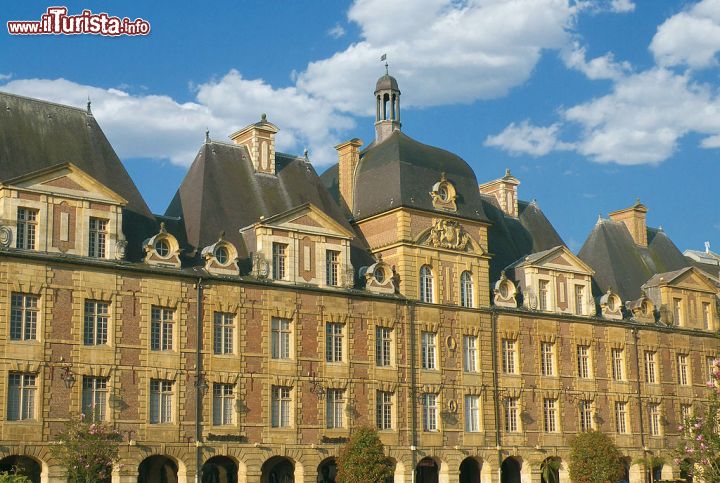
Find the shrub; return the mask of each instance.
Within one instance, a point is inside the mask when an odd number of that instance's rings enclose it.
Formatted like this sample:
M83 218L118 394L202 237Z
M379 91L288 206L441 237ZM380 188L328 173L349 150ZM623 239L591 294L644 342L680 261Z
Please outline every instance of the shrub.
M621 478L623 471L622 456L610 437L601 432L595 431L578 434L570 443L571 449L569 461L570 480L579 483L597 483L614 482Z
M337 483L375 483L384 481L393 476L393 469L390 460L385 456L384 447L375 429L368 427L361 427L356 429L348 442L342 449L337 462Z

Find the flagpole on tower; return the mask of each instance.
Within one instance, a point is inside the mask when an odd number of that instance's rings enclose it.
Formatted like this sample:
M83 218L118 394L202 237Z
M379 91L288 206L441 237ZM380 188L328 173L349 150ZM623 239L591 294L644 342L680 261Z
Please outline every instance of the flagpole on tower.
M385 62L386 74L387 75L389 75L387 58L387 54L385 53L381 56L380 60Z

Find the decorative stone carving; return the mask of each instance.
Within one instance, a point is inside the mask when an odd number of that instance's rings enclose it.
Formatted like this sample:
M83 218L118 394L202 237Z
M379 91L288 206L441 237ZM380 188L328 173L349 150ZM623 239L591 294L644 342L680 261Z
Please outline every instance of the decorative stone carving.
M457 194L453 184L446 179L446 175L443 171L440 181L434 184L431 191L429 193L432 199L433 207L437 209L441 209L447 211L457 211L457 207L456 202Z
M126 240L122 239L123 240L118 240L116 243L116 249L115 256L116 260L123 260L125 259L128 243Z
M0 247L4 248L8 248L12 245L13 234L11 229L7 226L0 226Z
M456 221L450 220L441 219L433 220L434 224L430 231L426 244L437 248L443 248L457 250L465 250L471 240L469 235L465 232L461 225Z

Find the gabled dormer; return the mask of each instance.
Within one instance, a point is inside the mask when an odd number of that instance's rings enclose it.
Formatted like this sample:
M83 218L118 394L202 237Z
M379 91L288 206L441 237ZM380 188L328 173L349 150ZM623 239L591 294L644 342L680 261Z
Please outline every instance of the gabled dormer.
M532 254L512 264L507 270L508 274L513 274L523 298L524 307L528 309L549 312L586 316L595 315L595 303L591 291L591 281L594 271L574 254L565 246L558 246L548 250Z
M122 230L122 208L128 204L125 199L70 162L64 163L0 182L0 225L4 226L4 247L19 249L61 253L103 259L121 259L125 257L126 242Z
M352 233L312 204L308 203L268 218L263 217L254 224L240 230L248 250L252 254L253 274L261 278L268 278L281 282L304 283L322 286L341 287L351 287L354 283L353 269L350 260L350 241L353 237Z
M675 271L662 273L654 276L641 287L659 310L661 322L682 327L716 331L719 326L718 322L717 303L720 292L717 287L704 272L695 267L689 267Z

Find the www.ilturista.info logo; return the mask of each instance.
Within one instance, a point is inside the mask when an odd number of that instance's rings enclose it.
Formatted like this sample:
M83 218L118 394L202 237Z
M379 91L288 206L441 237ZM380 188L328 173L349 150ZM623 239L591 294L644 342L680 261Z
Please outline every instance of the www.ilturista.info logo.
M107 13L93 13L85 8L80 15L69 15L66 7L48 7L46 13L42 15L39 21L7 21L8 33L12 35L68 35L89 34L107 36L126 36L148 35L151 29L149 22L141 18L133 20L108 15Z

